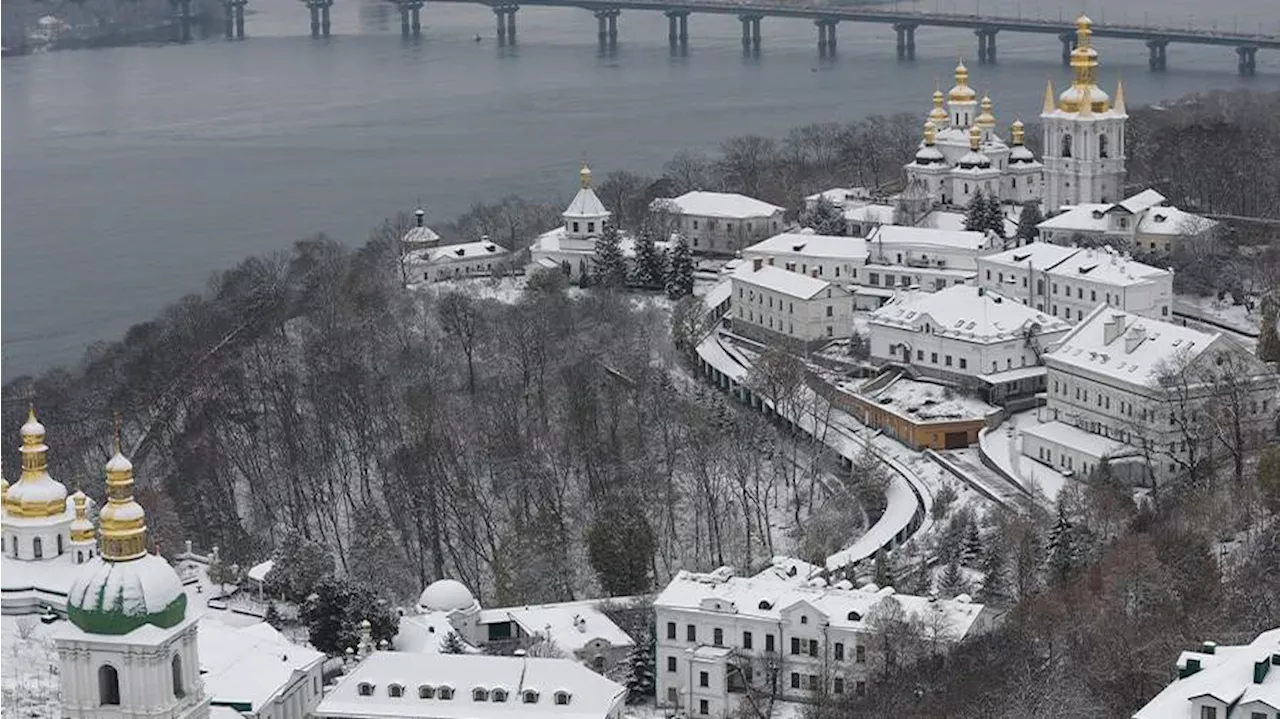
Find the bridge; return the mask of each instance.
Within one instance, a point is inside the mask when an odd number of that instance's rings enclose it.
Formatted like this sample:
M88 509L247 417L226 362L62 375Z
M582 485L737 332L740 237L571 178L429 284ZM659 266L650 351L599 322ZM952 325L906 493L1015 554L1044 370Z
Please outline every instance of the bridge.
M502 45L516 42L516 14L521 6L574 7L593 12L598 22L598 40L603 50L616 49L619 17L623 10L663 12L669 19L668 39L673 51L688 49L688 17L695 13L737 16L742 24L742 44L745 52L758 52L762 42L762 19L772 17L811 20L815 24L820 55L834 54L837 44L836 27L840 22L890 24L896 31L896 51L899 61L915 60L916 30L921 27L972 29L977 39L977 58L982 65L997 62L997 35L1002 32L1052 34L1060 39L1062 64L1067 65L1077 37L1071 22L1032 18L1016 18L879 8L865 5L841 6L779 0L519 0L436 0L442 2L476 4L491 7L496 17L497 38ZM1196 30L1129 24L1093 24L1094 36L1143 41L1149 49L1149 69L1155 73L1167 70L1167 48L1171 43L1222 46L1235 48L1238 72L1248 77L1256 73L1256 54L1259 49L1280 50L1280 35L1216 30ZM421 34L420 14L425 0L390 0L400 9L402 35L415 37ZM301 0L310 11L312 36L329 35L329 9L335 0ZM244 38L244 0L221 0L226 12L227 38ZM189 0L169 0L182 11L183 38L188 40Z

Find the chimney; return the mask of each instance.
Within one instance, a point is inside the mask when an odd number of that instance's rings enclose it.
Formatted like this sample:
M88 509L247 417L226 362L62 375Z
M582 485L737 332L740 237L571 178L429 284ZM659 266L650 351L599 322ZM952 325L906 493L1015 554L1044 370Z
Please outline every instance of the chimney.
M1199 659L1188 658L1183 667L1178 670L1179 678L1185 678L1193 675L1200 671L1201 668Z
M812 278L818 278L819 272L818 273L818 268L814 267L816 268L811 268L809 273Z
M1110 319L1105 322L1103 326L1104 332L1104 345L1108 345L1121 335L1124 331L1125 327L1125 315L1121 314L1113 314Z
M1262 684L1266 677L1270 669L1271 663L1267 657L1261 660L1256 662L1255 661L1253 673L1253 684Z
M758 271L762 269L763 263L763 259L758 257L753 259L753 271Z
M1206 641L1202 643L1202 647L1201 652L1205 654L1209 654L1211 655L1216 653L1216 643L1211 641Z
M425 212L422 208L418 208L415 212L416 226L420 228L425 226L424 225Z
M1140 326L1134 326L1125 334L1125 350L1126 354L1131 353L1146 339L1145 329ZM1206 653L1213 653L1211 648L1217 646L1210 642L1205 642Z

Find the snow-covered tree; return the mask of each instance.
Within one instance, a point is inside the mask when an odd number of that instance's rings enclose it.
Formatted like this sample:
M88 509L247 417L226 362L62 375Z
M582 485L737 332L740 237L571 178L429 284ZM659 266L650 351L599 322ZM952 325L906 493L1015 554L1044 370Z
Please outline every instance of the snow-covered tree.
M1023 205L1019 218L1017 231L1015 236L1023 245L1035 240L1038 232L1036 228L1044 219L1038 203L1034 202L1028 202Z
M635 285L645 289L664 289L667 270L667 260L665 254L656 248L651 228L646 224L640 231L635 241L636 254L633 281Z
M966 529L961 552L961 558L964 565L972 567L982 558L982 542L978 526L976 522L970 521Z
M968 588L967 583L959 562L954 560L947 565L939 579L939 592L946 597L954 597L967 592Z
M642 703L655 695L655 657L654 648L655 636L651 626L650 629L642 639L636 643L628 658L626 686L628 692L627 703L632 704Z
M273 555L273 567L267 578L269 591L293 602L300 603L312 593L318 581L332 574L334 570L333 557L324 546L307 538L298 529L289 529L285 534Z
M975 194L967 205L964 223L964 229L970 231L984 231L987 215L986 203L984 194L979 190Z
M694 286L694 262L688 246L683 238L679 238L673 250L667 274L666 289L668 296L672 299L678 299L692 294Z
M620 288L626 285L627 278L626 262L620 245L620 237L616 225L611 221L606 220L601 235L596 241L593 265L596 284L606 288Z
M824 235L842 236L846 234L846 223L842 210L824 197L820 197L811 209L807 209L802 212L799 219L802 226L813 229L816 233Z
M227 585L237 585L243 580L243 574L238 565L228 562L220 556L216 556L206 570L209 581L219 586L219 595L227 595Z
M466 652L465 645L457 633L453 631L449 631L442 642L440 649L441 653L448 654L462 654Z
M1260 332L1257 345L1257 357L1266 362L1280 362L1280 335L1276 330L1277 316L1276 302L1267 302L1262 313Z
M876 554L874 565L874 582L881 587L891 586L895 586L895 573L892 560L887 553L882 550Z
M1048 558L1050 569L1054 578L1060 581L1067 579L1075 571L1079 564L1079 548L1077 544L1073 525L1067 516L1065 504L1060 497L1058 504L1057 519L1048 536Z
M589 559L603 589L610 596L627 596L649 591L652 586L651 571L656 542L653 532L638 503L619 503L607 506L597 517L587 534Z
M367 502L356 508L353 517L353 525L361 527L361 531L354 533L350 540L347 565L350 579L358 585L379 588L384 597L397 601L407 600L416 596L419 586L416 574L390 531L390 521L373 502Z
M329 575L316 582L312 593L302 605L301 619L308 629L309 641L316 649L332 656L341 656L348 647L355 648L361 640L361 623L369 620L371 636L375 645L384 640L390 642L398 632L399 618L389 603L377 596L375 590L353 584L349 581Z
M998 236L1002 238L1006 237L1003 207L998 197L994 194L987 197L985 202L984 221L984 229L992 231Z

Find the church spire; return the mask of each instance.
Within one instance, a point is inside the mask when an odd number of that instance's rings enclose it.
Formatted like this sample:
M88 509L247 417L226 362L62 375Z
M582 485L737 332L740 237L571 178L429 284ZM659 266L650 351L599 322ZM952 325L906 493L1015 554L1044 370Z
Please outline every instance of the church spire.
M144 510L133 498L133 465L121 452L120 421L117 415L116 426L115 453L106 466L107 502L99 514L102 538L102 558L109 562L122 562L137 559L147 555L147 529Z
M944 107L944 103L945 97L941 90L935 84L935 90L932 96L933 105L927 118L937 128L944 127L948 120L948 115Z
M52 479L48 473L48 447L45 443L45 426L38 420L33 406L29 405L28 419L21 428L22 444L20 450L22 471L19 481L9 487L5 495L8 516L32 519L50 519L66 513L66 490L64 486Z
M1044 114L1052 113L1056 108L1053 85L1051 79L1047 80L1047 81L1042 112Z
M580 176L580 184L582 189L589 189L591 184L592 173L584 158L579 174Z
M1113 110L1117 113L1122 114L1127 114L1126 112L1123 85L1122 80L1118 80L1113 106Z

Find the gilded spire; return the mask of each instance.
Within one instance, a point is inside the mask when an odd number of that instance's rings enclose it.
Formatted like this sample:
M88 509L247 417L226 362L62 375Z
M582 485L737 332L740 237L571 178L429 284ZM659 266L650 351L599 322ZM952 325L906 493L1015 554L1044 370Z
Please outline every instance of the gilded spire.
M1126 112L1123 85L1122 80L1118 80L1114 99L1113 108L1116 113L1121 114L1127 114Z
M580 183L582 188L586 189L590 188L592 172L584 159L580 172Z
M969 136L970 146L970 150L974 152L979 152L981 139L981 130L976 124L970 128Z
M1014 146L1020 146L1024 144L1025 140L1025 125L1019 120L1015 120L1011 127L1011 141Z
M981 113L974 119L974 124L984 131L992 131L996 126L996 118L992 112L993 108L993 103L989 95L984 94L981 103Z
M33 406L29 406L28 419L21 428L22 444L20 450L22 471L19 481L10 486L5 495L8 516L30 518L47 518L59 516L66 512L65 502L67 494L64 486L52 479L48 473L47 453L49 448L45 443L45 427L38 420Z
M70 538L72 542L96 542L96 529L87 516L87 496L81 491L77 490L72 496L73 503L75 508L75 519L71 525Z
M961 58L955 70L955 85L949 92L949 100L953 102L971 102L976 99L976 94L972 88L968 86L969 73L966 66Z
M931 121L927 121L924 125L923 136L924 144L930 147L934 146L936 138L936 125Z
M935 90L932 97L933 106L928 115L928 120L934 124L935 128L944 127L948 120L948 114L944 107L945 96L935 85Z
M1047 82L1042 111L1042 114L1046 114L1054 112L1056 108L1052 79L1046 81Z
M116 452L106 465L107 502L99 514L102 538L102 556L104 560L121 562L140 558L146 555L147 533L144 510L133 498L133 465L120 451L119 420L117 416Z

